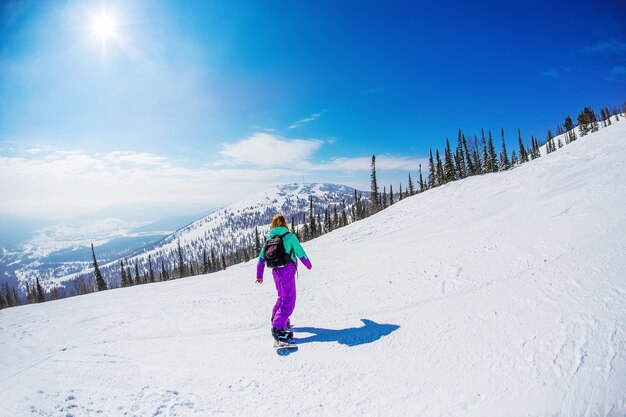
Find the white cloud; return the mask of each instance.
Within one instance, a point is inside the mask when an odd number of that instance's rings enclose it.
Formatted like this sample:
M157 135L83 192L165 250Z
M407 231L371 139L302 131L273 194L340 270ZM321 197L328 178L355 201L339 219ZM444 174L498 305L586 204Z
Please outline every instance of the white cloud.
M288 139L267 133L255 133L248 138L232 144L223 144L219 154L228 159L225 161L220 161L217 165L231 164L229 163L241 164L245 163L262 166L283 166L299 164L308 160L314 152L318 150L323 143L321 140L313 139Z
M287 128L288 129L292 129L300 127L307 123L314 121L320 117L322 113L313 113L308 117L300 120L294 123Z
M161 155L138 152L115 152L91 154L74 150L53 150L30 153L23 149L20 156L0 156L0 211L42 218L69 217L93 212L110 206L132 202L150 203L154 207L165 204L177 205L187 212L219 206L233 202L259 190L275 185L302 181L303 177L312 182L339 182L347 184L368 183L371 157L338 158L318 163L310 161L313 154L322 145L322 141L298 139L292 140L260 133L234 144L225 145L222 154L226 159L217 164L191 167ZM382 181L389 183L403 182L406 176L403 171L417 172L418 163L426 161L414 158L381 155L377 157L377 167Z
M92 154L76 151L57 151L47 154L38 154L19 157L0 156L0 211L43 218L64 217L87 213L110 206L135 201L154 203L174 203L191 207L189 211L197 210L197 206L213 207L237 200L248 194L276 184L297 181L301 171L281 167L258 170L250 168L240 169L229 167L218 169L206 166L197 168L178 165L166 157L147 153L119 152Z
M116 151L118 152L113 152L106 155L107 159L112 160L140 165L162 165L167 162L168 158L163 156L159 156L147 153L123 152Z

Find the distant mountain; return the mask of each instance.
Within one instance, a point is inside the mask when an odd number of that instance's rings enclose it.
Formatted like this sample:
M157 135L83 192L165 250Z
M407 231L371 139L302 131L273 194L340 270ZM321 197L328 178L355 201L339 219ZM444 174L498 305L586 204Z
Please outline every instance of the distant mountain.
M228 255L239 261L247 260L252 254L238 251L242 248L253 246L257 226L261 238L267 234L273 216L278 213L284 214L289 223L293 221L296 226L302 224L306 215L308 221L310 206L309 198L312 197L314 214L323 216L324 209L337 207L338 211L344 203L348 218L354 201L355 189L347 186L323 183L291 184L274 187L256 194L206 216L173 233L156 243L146 247L131 256L127 256L101 263L101 271L111 286L119 286L120 274L120 260L134 268L136 262L141 274L149 269L148 257L151 256L153 270L160 271L162 267L174 271L178 261L178 242L180 242L185 262L200 264L205 250L216 259L220 260L222 256ZM91 273L90 264L86 262L84 272ZM59 282L75 277L76 274L59 279Z
M121 215L128 206L119 206L112 211L108 210L100 212L101 217L94 213L77 219L52 222L25 219L10 215L0 214L0 230L2 231L0 249L0 285L6 282L11 286L17 286L24 290L27 282L33 283L39 277L48 289L63 276L81 271L90 266L92 257L89 245L93 242L97 249L99 260L103 262L130 255L161 240L168 235L213 211L170 217L157 220L132 221L127 219L137 216L130 210L130 216L115 217L116 212Z

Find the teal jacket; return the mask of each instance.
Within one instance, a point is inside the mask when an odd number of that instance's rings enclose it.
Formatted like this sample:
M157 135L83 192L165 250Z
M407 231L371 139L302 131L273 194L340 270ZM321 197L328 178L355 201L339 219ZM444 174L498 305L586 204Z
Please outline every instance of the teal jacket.
M295 263L296 258L301 258L308 259L307 255L296 236L292 233L288 233L282 240L286 252L291 254L292 259ZM269 236L264 244L259 257L259 262L264 262L264 258L265 246L267 242L273 237L282 235L290 231L285 227L279 226L281 227L271 228Z

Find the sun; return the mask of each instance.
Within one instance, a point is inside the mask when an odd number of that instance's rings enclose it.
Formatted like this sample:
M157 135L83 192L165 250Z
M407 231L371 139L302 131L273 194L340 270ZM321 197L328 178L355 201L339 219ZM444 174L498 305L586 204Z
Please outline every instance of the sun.
M93 20L93 25L92 27L95 34L103 40L110 37L114 36L115 32L115 21L111 16L103 14L104 15L95 16Z

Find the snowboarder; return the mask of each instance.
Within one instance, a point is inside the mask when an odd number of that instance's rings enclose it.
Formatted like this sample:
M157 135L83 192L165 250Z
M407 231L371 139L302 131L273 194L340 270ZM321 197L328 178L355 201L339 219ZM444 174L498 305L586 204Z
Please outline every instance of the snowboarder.
M270 234L263 246L258 259L256 280L256 284L262 284L265 265L272 268L272 273L278 294L277 300L272 310L272 335L277 343L287 343L293 336L289 322L289 318L295 308L296 296L296 285L295 278L298 264L297 257L307 269L311 269L312 265L296 236L289 232L285 218L281 213L272 218Z

